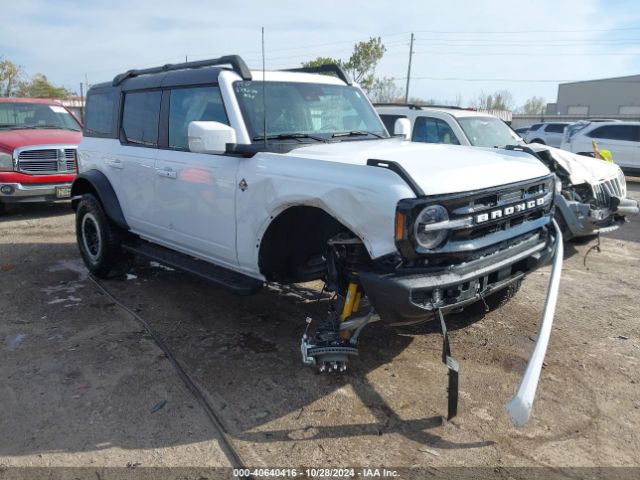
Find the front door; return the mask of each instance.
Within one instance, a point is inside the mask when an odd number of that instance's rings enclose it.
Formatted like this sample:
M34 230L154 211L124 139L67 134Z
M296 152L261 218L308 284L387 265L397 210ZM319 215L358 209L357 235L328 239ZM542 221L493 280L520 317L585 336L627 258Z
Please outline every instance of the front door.
M218 86L200 86L198 87L174 88L165 92L170 98L164 103L168 107L167 124L167 148L159 150L155 166L155 201L161 214L162 241L177 249L195 256L231 266L237 266L235 200L237 185L236 177L241 157L195 153L188 151L187 129L190 121L216 121L228 124Z

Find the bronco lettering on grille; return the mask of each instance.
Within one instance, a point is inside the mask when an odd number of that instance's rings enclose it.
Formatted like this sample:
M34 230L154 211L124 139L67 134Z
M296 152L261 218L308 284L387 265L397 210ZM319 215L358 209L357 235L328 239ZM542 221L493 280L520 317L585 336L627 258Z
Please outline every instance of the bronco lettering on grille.
M475 223L482 223L491 220L493 220L512 215L515 213L519 213L545 205L545 197L539 197L539 198L498 209L494 209L487 213L482 213L475 216Z

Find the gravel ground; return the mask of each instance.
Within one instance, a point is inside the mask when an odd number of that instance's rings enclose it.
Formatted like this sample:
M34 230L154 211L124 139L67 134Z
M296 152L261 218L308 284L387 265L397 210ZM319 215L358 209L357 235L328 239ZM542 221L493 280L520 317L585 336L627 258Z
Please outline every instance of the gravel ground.
M448 422L441 420L446 413L446 369L440 361L441 338L436 324L394 330L373 324L362 333L361 354L345 376L325 377L300 364L299 341L307 314L321 315L326 301L316 302L317 284L283 290L268 287L254 297L237 297L183 274L152 264L138 264L124 280L107 280L103 286L152 325L214 405L248 466L333 467L351 466L426 467L436 477L443 467L491 467L506 471L515 467L583 467L640 466L640 304L637 300L640 266L640 220L636 218L617 232L602 238L601 249L583 257L596 241L568 244L554 329L530 425L520 430L510 426L504 403L514 394L533 346L550 268L530 274L515 298L500 309L487 314L468 312L449 317L452 351L460 363L460 404L458 417ZM0 220L0 401L0 466L228 466L230 461L219 446L219 437L202 408L176 374L168 360L138 323L92 285L76 250L72 216L67 205L15 207ZM640 184L629 183L630 195L640 199Z

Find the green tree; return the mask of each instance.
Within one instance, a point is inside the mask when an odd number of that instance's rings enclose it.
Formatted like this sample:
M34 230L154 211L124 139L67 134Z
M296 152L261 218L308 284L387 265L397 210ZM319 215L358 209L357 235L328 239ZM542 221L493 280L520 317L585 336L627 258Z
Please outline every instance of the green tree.
M24 75L22 68L18 65L8 60L0 58L0 96L6 96L4 97L14 96L17 92L18 86Z
M32 77L30 81L24 81L19 83L18 88L18 95L24 97L49 98L68 98L75 93L63 87L58 87L49 82L45 74L37 73Z
M326 64L338 64L356 82L358 82L368 95L374 88L376 80L375 75L375 69L385 53L386 49L382 42L380 37L372 37L368 40L359 42L355 44L353 52L347 61L326 57L319 57L313 60L301 63L305 67L315 67ZM387 80L386 86L390 86ZM385 81L385 78L380 81Z
M546 103L545 99L541 97L534 96L529 98L520 109L521 112L525 114L537 114L544 113L546 107Z

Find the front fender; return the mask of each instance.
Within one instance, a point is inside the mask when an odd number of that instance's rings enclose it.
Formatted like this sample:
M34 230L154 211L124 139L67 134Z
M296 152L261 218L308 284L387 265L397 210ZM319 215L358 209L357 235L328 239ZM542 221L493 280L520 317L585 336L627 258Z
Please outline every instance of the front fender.
M283 211L294 206L307 206L320 208L350 230L362 240L371 258L378 258L396 251L394 236L394 222L396 205L400 199L416 197L414 192L397 174L389 170L372 166L344 164L329 161L313 160L285 155L265 154L243 160L239 170L239 178L246 180L247 188L236 193L237 239L238 259L241 266L249 271L259 271L258 265L259 249L262 238L270 223Z

